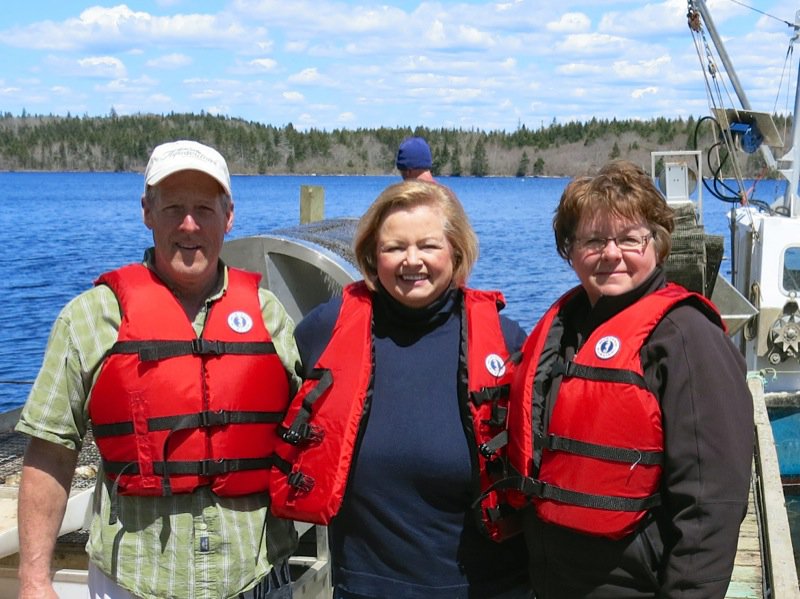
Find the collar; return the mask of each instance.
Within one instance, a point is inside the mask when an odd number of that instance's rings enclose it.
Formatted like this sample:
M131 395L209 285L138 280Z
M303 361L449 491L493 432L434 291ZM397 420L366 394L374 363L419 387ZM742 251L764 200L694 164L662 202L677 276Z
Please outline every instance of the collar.
M228 286L228 268L221 258L218 261L218 275L216 285L207 298L205 299L206 303L215 301L221 298ZM159 280L166 285L163 280L157 274L154 267L155 261L155 248L151 246L145 250L142 260L143 265L153 272ZM174 291L170 287L170 291L175 295Z
M601 297L592 308L584 291L578 294L568 309L569 316L574 319L581 331L588 332L592 331L598 326L645 296L665 286L667 282L665 273L661 266L657 266L648 278L635 288L630 291L620 295Z
M373 302L375 314L386 319L389 323L416 329L423 329L432 328L441 324L460 306L462 294L460 289L453 287L449 288L427 306L420 308L414 308L404 305L389 294L381 284L380 281L376 281L376 291L373 295Z

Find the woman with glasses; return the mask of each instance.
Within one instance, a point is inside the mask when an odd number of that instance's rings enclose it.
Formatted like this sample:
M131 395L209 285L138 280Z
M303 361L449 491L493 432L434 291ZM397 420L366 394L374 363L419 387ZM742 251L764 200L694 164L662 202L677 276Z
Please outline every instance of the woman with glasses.
M529 336L513 380L509 411L509 462L521 476L507 481L529 502L524 529L530 557L529 570L537 599L606 598L724 598L736 553L739 527L747 508L753 440L752 402L746 385L744 360L727 336L716 308L705 298L667 281L663 267L670 250L674 214L647 174L630 162L618 161L604 166L596 176L575 179L564 190L553 221L557 251L574 269L581 284L555 302Z

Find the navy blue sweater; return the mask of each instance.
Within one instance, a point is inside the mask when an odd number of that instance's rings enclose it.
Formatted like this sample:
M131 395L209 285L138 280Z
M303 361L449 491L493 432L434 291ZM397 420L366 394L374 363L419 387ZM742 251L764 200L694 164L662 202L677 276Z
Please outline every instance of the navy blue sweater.
M471 458L457 393L462 292L450 291L428 309L414 310L402 306L383 292L375 293L373 324L375 363L373 392L341 509L328 528L334 585L347 592L373 597L436 598L488 598L526 583L526 549L520 537L499 544L482 537L470 508L475 492ZM295 334L306 373L314 366L329 340L342 303L339 297L313 310L298 326ZM516 322L502 318L502 328L510 351L518 350L526 336Z

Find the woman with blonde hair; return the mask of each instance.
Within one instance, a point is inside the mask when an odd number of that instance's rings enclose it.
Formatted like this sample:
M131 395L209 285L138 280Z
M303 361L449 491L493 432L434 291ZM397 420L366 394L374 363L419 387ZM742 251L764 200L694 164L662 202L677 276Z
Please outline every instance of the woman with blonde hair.
M316 308L297 326L296 335L307 379L287 413L272 507L279 516L328 524L335 598L529 598L522 536L497 544L515 532L514 515L504 506L500 494L491 492L476 504L476 498L504 473L498 454L504 435L508 385L513 368L511 358L526 336L516 323L501 316L502 294L469 289L465 284L478 255L478 240L459 201L449 188L433 183L409 180L386 188L360 219L354 244L357 261L365 280L346 287L342 297Z

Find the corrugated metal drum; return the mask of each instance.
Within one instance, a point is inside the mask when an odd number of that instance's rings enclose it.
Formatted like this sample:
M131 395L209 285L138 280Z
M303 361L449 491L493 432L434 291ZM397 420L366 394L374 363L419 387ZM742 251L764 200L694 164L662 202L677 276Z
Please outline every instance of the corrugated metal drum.
M296 323L314 307L336 295L340 295L343 286L361 278L352 250L352 241L358 219L353 218L323 220L291 228L277 230L261 235L230 240L223 245L222 258L230 265L262 274L261 286L274 292Z

